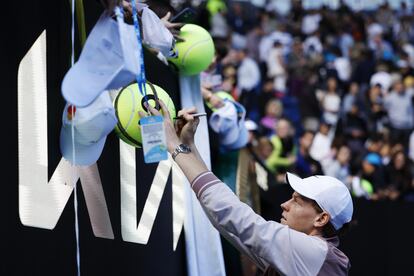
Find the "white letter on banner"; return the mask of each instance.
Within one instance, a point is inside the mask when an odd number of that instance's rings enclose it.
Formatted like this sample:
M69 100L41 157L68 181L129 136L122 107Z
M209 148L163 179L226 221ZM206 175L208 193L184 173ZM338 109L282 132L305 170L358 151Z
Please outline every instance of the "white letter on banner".
M153 226L171 169L172 167L173 221L173 250L175 250L178 243L178 240L184 224L184 191L183 187L184 181L184 176L180 169L173 162L170 155L169 160L161 161L158 166L139 222L137 224L136 171L135 148L120 140L120 157L121 189L121 219L122 237L124 241L132 242L142 244L147 244L152 230Z
M74 167L62 157L49 182L48 178L47 104L46 48L46 31L43 31L20 63L18 74L18 131L19 163L19 214L22 224L26 226L50 229L55 227L73 190L73 186L80 178L94 234L98 237L113 239L114 237L111 225L97 165L86 167Z

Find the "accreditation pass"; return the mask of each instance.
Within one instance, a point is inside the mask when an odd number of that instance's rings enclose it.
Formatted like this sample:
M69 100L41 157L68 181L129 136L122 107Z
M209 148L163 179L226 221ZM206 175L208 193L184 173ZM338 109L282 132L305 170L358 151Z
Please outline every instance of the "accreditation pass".
M168 154L167 150L164 126L163 122L164 118L161 116L148 116L140 119L141 132L143 149L144 159L145 163L155 163L164 160L168 159Z

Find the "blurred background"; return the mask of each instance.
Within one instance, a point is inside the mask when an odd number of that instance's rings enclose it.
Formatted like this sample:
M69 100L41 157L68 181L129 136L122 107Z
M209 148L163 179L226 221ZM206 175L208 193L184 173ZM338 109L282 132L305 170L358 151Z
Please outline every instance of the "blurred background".
M212 143L213 170L246 202L268 219L280 220L280 204L290 196L290 190L284 183L285 171L294 172L302 177L318 174L332 175L343 181L351 191L355 204L355 220L349 233L344 237L341 247L351 259L351 275L412 275L410 259L403 251L413 246L414 177L414 113L413 107L414 85L414 28L413 1L284 1L280 0L226 1L217 0L199 1L176 1L170 1L171 6L178 11L190 5L197 11L194 22L210 31L216 45L216 61L201 77L203 85L214 92L225 91L246 107L248 120L246 125L250 131L250 144L238 153L226 151ZM236 257L237 253L224 241L227 275L257 275L247 262ZM251 176L257 188L247 181L240 181L240 167L243 163L244 149L253 160L252 166L246 165L246 179Z

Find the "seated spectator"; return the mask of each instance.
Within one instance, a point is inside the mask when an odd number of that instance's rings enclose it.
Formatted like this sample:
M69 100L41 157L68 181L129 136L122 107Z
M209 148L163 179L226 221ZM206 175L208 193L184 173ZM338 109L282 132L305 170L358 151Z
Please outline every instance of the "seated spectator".
M320 123L319 130L315 136L312 144L310 150L310 156L314 159L322 163L322 167L323 165L323 161L325 160L329 160L329 159L331 155L331 148L332 138L329 132L330 132L331 126L328 122L323 121Z
M273 146L271 142L267 137L263 136L259 138L258 138L256 147L254 149L257 156L259 160L260 161L264 164L268 158L269 158L273 151Z
M355 82L352 82L350 85L348 93L345 95L342 101L341 112L342 110L342 115L346 115L349 111L350 113L353 104L358 104L359 85Z
M297 37L293 41L292 50L287 56L287 62L286 62L289 78L288 82L288 86L289 94L295 96L302 94L302 90L304 89L306 77L309 73L309 62L304 54L301 39Z
M392 46L389 42L384 39L383 38L382 34L377 34L368 43L371 50L373 50L375 55L377 59L381 60L392 60L394 57L394 51Z
M237 73L237 89L240 103L246 108L247 113L247 117L253 120L257 121L259 115L258 112L258 106L256 89L257 89L260 83L261 79L260 70L258 65L255 60L249 57L246 49L241 49L237 51L236 60L238 64Z
M266 159L266 165L270 171L278 175L283 175L286 171L292 167L296 160L296 153L297 149L294 142L293 135L293 130L290 122L286 119L280 119L276 125L276 134L271 137L271 141L273 148L271 155Z
M325 166L325 174L336 178L341 180L343 183L347 185L350 190L351 185L350 172L350 164L351 152L349 148L345 145L342 145L339 149L334 159Z
M406 91L401 80L394 82L392 91L386 96L385 100L384 105L389 117L391 130L390 133L391 142L395 143L399 141L402 141L405 148L408 148L408 140L412 130L414 126L414 119L413 98L414 92L410 90L411 91Z
M385 176L381 158L379 154L373 153L368 153L362 162L362 171L361 180L365 180L371 184L373 188L373 193L371 199L375 200L384 199L386 198L386 187Z
M273 100L278 98L278 92L274 90L273 85L273 80L269 78L266 78L262 86L261 91L258 96L258 100L260 115L261 117L265 116L266 112L266 107L269 101Z
M277 99L271 99L271 100L267 102L265 109L265 115L260 121L261 130L262 134L269 137L275 134L276 124L283 112L283 107L281 102Z
M323 116L324 120L333 125L337 125L336 124L338 120L338 115L340 110L340 106L341 100L339 94L337 90L337 82L335 78L332 77L327 80L327 90L323 96L321 100L321 104L323 109Z
M377 72L371 76L370 82L370 86L375 86L379 84L382 89L381 91L383 95L387 94L392 84L391 74L387 71L389 70L387 65L383 63L382 63L377 66Z
M283 46L280 41L275 41L273 47L269 53L269 55L266 61L267 67L267 76L273 79L273 86L275 90L284 93L286 89L286 81L287 77L285 68L283 52Z
M317 98L316 94L317 90L318 76L315 72L308 77L307 83L307 89L305 89L298 99L298 103L300 111L301 118L302 124L304 129L313 131L314 132L318 132L319 120L322 114L320 105Z
M295 164L295 168L294 170L296 174L303 178L314 175L323 175L321 164L317 161L312 158L309 153L310 147L311 146L315 135L312 131L305 131L302 135L299 140L299 147L296 158L297 160Z
M352 104L351 109L338 123L337 133L341 133L344 137L349 148L354 155L363 150L365 141L367 136L367 123L360 113L357 104Z
M391 160L391 145L388 141L384 141L383 145L380 150L379 152L381 156L382 160L382 162L385 166L389 164Z
M392 155L390 163L386 167L386 175L387 187L385 195L388 199L395 200L401 197L404 197L406 192L412 190L413 177L409 161L407 157L403 151L399 150Z
M218 38L227 39L229 34L229 27L226 21L226 10L224 9L220 9L219 11L212 16L210 22L211 22L211 26L210 33L214 38Z
M366 94L364 98L364 107L361 111L363 112L363 116L367 118L368 122L368 131L372 133L377 132L382 132L384 128L388 123L388 119L387 112L383 104L383 98L381 90L381 85L377 84L378 85L371 86Z
M380 155L380 152L384 145L385 138L383 134L381 133L372 133L366 142L365 149L366 147L366 152L361 153L365 156L369 153L374 153L378 155Z

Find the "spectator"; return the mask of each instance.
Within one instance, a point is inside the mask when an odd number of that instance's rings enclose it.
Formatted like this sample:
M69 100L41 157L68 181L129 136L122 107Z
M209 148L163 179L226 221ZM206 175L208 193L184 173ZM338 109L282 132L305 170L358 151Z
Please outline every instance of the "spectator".
M322 16L316 11L312 11L303 17L302 24L302 33L308 35L315 32L315 31L319 29L319 23L322 19Z
M273 48L270 50L268 58L266 62L267 66L267 76L273 79L273 85L275 90L284 93L286 89L286 82L287 78L283 53L282 45L280 41L276 41L273 45Z
M399 150L392 155L390 163L386 166L386 180L388 184L385 192L385 196L392 200L395 200L401 197L404 197L406 193L412 190L412 186L413 180L412 171L410 165L409 160L403 151Z
M354 45L354 41L353 37L349 33L344 30L345 28L345 26L343 26L339 28L338 37L338 45L340 48L343 56L349 58L350 56L350 51L351 49Z
M346 85L349 81L351 76L351 64L349 59L347 56L343 56L341 51L338 47L334 48L334 52L336 55L336 57L334 61L334 67L337 72L339 80Z
M289 90L291 95L296 96L301 94L305 84L305 77L308 73L308 67L307 69L308 64L307 60L303 52L302 43L300 38L295 38L293 44L292 48L292 52L289 53L287 57L287 64L289 79Z
M277 99L272 99L267 102L265 110L265 115L260 121L260 125L262 129L262 134L269 137L275 134L275 132L276 126L278 121L282 115L283 111L283 106L281 102Z
M256 91L260 83L261 79L260 71L258 66L256 62L251 58L247 56L246 49L242 49L237 51L236 59L239 65L237 72L237 89L240 96L239 100L242 105L246 108L247 116L251 119L255 121L259 120L257 96ZM254 113L254 115L251 114Z
M414 126L413 97L413 91L406 91L401 81L396 81L393 86L393 90L386 96L385 101L385 108L388 113L390 121L390 126L391 142L394 143L401 140L405 148L408 148L408 140Z
M358 105L355 103L351 105L351 110L341 119L337 129L338 132L341 131L343 136L346 141L347 145L353 154L357 154L359 152L363 151L365 142L367 137L367 123L365 119L361 115L359 111Z
M305 130L310 130L314 132L318 132L319 120L322 114L321 108L318 100L316 95L318 78L317 74L312 74L308 79L306 84L308 88L304 90L298 100L301 117L303 126Z
M262 27L260 26L262 25L255 25L253 29L248 32L246 38L246 47L250 57L257 62L259 62L260 61L259 56L259 45L258 40L259 42L264 34Z
M292 167L296 160L296 153L297 149L294 142L293 135L293 130L290 122L286 119L280 119L276 125L276 135L271 136L271 142L273 147L273 151L266 161L266 165L270 171L278 175L284 175L288 169Z
M372 37L368 44L370 49L374 51L375 57L379 60L389 60L391 61L394 57L394 51L392 46L388 41L384 40L382 34L377 34Z
M359 97L359 86L357 82L352 82L350 85L348 93L345 96L342 101L341 112L342 110L342 116L346 115L347 113L351 111L351 109L354 104L358 106L359 102L358 103Z
M310 149L310 156L314 159L322 163L322 167L324 165L323 162L331 157L331 151L332 135L330 134L331 126L332 126L329 122L323 121L322 121L319 126L319 130L316 134Z
M319 175L323 174L321 164L317 161L312 158L309 153L310 147L311 146L315 135L312 131L305 131L302 135L299 140L299 147L296 158L295 169L294 171L301 177L306 177L314 175Z
M381 93L381 85L376 85L369 88L367 95L366 93L365 101L364 112L363 116L367 118L368 122L369 122L368 129L371 133L378 132L382 132L385 126L388 122L388 117L385 109L383 105L383 97Z
M372 185L374 194L370 198L374 200L385 199L386 197L386 187L385 176L381 158L378 154L372 153L368 153L362 162L362 174L361 179L366 181Z
M372 52L364 46L356 52L357 48L356 46L354 50L353 57L356 65L353 71L351 79L356 82L361 86L361 89L364 89L366 85L370 82L371 77L375 71L375 60Z
M392 82L391 76L388 72L388 70L387 65L383 64L379 64L381 65L378 65L377 72L373 74L370 80L370 85L373 86L379 85L382 89L382 94L385 95L388 93L390 88L391 88Z
M267 137L263 136L258 139L257 145L255 148L255 150L256 154L261 162L265 163L268 158L269 158L273 151L273 146L271 142Z
M350 167L350 163L351 153L350 149L345 145L342 145L339 149L334 159L325 166L325 174L336 178L341 180L349 189L351 188Z
M226 13L225 9L221 9L211 17L211 28L210 32L213 38L217 38L226 39L229 35L229 28L226 19Z
M327 90L324 94L321 99L321 103L323 110L323 119L327 122L332 125L336 125L338 119L340 108L341 99L337 90L337 82L335 78L332 77L327 80Z

